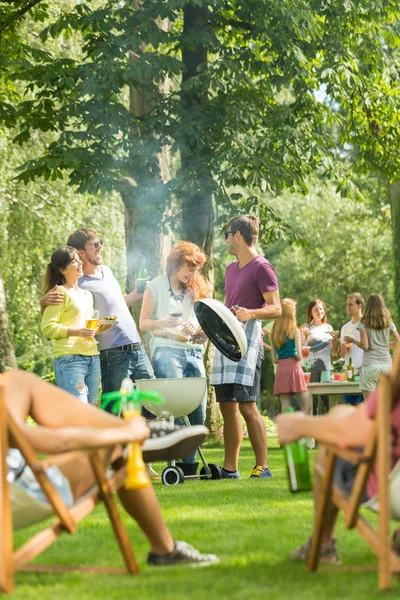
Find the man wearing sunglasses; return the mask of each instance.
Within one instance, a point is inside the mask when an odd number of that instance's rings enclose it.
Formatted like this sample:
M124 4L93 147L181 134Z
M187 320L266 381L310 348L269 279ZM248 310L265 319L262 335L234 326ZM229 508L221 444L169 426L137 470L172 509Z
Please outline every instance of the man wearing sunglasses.
M68 245L76 248L83 264L84 276L80 278L78 283L81 288L89 290L93 294L94 302L94 308L100 312L100 319L107 316L116 315L119 322L108 330L96 336L100 351L102 389L103 393L118 390L123 379L128 376L134 379L148 379L154 377L153 370L143 346L134 321L128 307L142 297L136 289L124 296L118 283L109 267L103 265L102 252L102 241L92 229L82 228L73 232L68 239ZM42 309L51 304L56 304L63 301L63 295L53 288L41 301Z
M242 436L242 428L241 415L244 418L255 455L256 463L250 477L255 478L270 478L271 474L268 468L266 427L256 405L259 392L261 365L263 356L261 320L273 319L281 315L278 281L273 266L263 257L259 255L256 249L259 233L259 220L251 215L242 215L229 220L224 234L230 253L238 259L227 266L225 280L225 303L244 325L248 346L245 356L237 363L232 362L216 350L211 376L210 383L215 386L216 399L219 403L224 422L224 446L225 454L222 477L239 479L238 461Z

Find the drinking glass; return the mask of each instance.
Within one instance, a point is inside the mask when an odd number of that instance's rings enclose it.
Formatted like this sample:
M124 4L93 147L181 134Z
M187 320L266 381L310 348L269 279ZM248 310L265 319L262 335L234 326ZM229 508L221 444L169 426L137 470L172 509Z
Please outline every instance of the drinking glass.
M351 326L349 326L347 331L347 335L350 336L354 335L353 334L353 327ZM352 345L352 342L348 342L345 344L347 349L350 349Z
M182 317L183 311L183 306L182 301L183 300L172 297L170 299L169 309L169 313L171 317L178 318Z
M97 310L90 310L87 315L86 322L86 328L95 329L97 326L99 318L99 311ZM88 339L84 339L84 343L88 345L92 345L95 343L94 336L93 337L93 338Z

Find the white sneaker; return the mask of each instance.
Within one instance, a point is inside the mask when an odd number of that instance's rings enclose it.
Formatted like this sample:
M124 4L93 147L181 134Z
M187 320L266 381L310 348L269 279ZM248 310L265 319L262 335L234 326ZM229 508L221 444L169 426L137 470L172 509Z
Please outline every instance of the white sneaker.
M196 549L194 547L183 541L176 541L174 550L170 554L164 555L158 555L150 551L146 562L150 565L161 566L170 566L186 564L193 566L206 566L219 563L219 558L213 554L202 554Z
M142 447L144 463L163 461L169 461L179 459L192 453L196 448L200 446L209 433L207 428L203 425L196 425L188 427L184 426L178 426L167 422L157 421L153 421L148 424L151 432L151 437L146 440Z
M153 469L153 468L151 463L147 463L146 466L147 472L150 478L151 479L155 479L160 477L159 473Z
M310 437L306 437L305 440L306 448L309 450L311 450L315 448L315 442L314 438Z

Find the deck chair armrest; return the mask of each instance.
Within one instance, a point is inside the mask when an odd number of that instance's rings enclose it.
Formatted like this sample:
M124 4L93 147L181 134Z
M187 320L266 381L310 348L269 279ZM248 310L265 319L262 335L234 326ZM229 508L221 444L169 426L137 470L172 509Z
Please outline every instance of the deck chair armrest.
M356 464L368 461L368 459L365 455L365 453L363 450L351 449L344 449L332 444L325 444L324 442L323 447L326 448L337 456L342 458L352 463Z
M93 452L97 451L92 449L90 450L79 450L73 451L57 454L41 459L39 463L35 463L33 466L39 470L44 470L50 467L59 467L72 460L82 457L82 453L86 453L89 457Z

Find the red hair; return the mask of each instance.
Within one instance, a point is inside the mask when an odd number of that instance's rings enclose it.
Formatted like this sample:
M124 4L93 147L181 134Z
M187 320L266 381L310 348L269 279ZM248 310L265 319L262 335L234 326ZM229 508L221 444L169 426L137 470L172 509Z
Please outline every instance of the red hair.
M207 259L206 255L196 244L185 241L179 241L171 250L167 259L167 275L170 276L179 270L183 265L187 265L192 268L201 269L204 265ZM191 295L193 301L203 298L208 297L209 293L207 283L203 275L197 270L188 284L180 283L182 291Z

